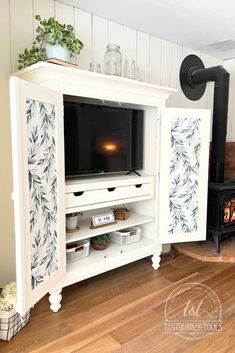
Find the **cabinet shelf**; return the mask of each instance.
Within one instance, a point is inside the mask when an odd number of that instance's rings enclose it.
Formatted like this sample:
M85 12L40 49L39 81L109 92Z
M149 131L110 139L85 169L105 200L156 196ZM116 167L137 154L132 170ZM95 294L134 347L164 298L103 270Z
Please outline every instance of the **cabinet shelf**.
M79 231L72 233L67 233L66 236L66 242L67 244L73 242L84 239L92 237L106 233L130 227L147 223L154 221L154 217L151 217L135 213L131 213L130 218L124 221L117 221L117 223L103 227L95 229L90 229L91 219L87 219L79 221L79 227L80 227Z
M121 245L111 242L108 248L104 250L95 250L91 248L89 256L83 259L67 264L67 268L65 278L63 282L63 286L67 286L78 281L85 279L124 265L148 256L159 250L159 246L155 240L147 239L149 238L142 237L140 241L136 243L128 245Z

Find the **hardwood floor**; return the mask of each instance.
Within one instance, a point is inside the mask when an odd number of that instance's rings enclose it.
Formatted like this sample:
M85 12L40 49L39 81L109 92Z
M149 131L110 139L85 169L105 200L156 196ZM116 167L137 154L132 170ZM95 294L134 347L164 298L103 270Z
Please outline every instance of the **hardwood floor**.
M63 289L63 303L62 310L56 314L50 312L47 297L43 298L32 310L30 323L8 343L0 341L0 352L23 353L31 352L36 353L155 353L179 353L183 352L196 353L235 353L235 265L226 263L205 263L184 255L180 255L174 259L163 264L158 271L152 270L149 260L142 260ZM165 333L164 322L165 318L164 313L165 303L170 293L182 283L199 282L207 285L217 293L222 305L223 314L222 332L216 333L199 340L188 340L171 333Z

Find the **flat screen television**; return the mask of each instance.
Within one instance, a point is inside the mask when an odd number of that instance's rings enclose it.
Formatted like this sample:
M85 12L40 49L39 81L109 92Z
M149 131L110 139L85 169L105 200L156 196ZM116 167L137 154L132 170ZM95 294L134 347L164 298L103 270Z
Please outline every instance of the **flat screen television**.
M66 97L64 100L64 125L65 159L65 171L66 177L73 177L81 175L107 173L123 172L133 170L139 170L143 169L143 110L104 105L100 104L82 103Z

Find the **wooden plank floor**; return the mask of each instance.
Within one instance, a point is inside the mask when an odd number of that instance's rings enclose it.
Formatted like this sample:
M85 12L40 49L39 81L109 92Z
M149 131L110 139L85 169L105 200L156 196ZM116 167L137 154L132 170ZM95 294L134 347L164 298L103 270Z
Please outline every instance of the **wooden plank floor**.
M43 298L32 310L30 323L8 343L0 341L0 352L23 353L31 352L36 353L153 353L179 353L183 352L198 353L235 353L235 265L224 263L205 263L181 254L174 259L162 265L158 271L152 271L151 262L145 259L63 289L63 303L62 310L56 314L49 311L47 297ZM203 339L194 341L184 339L173 334L166 334L164 330L164 306L168 296L178 285L188 282L200 282L206 284L216 292L221 302L223 310L223 325L221 333L213 334Z

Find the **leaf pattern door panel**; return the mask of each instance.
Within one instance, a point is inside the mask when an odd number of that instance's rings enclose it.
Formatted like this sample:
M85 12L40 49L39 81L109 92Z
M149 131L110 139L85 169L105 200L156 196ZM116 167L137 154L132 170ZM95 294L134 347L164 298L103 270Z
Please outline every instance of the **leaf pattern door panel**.
M163 108L161 116L160 172L159 207L159 239L162 244L167 243L186 242L202 240L206 239L207 192L208 186L208 171L210 128L210 111L202 109L193 109Z
M37 101L33 99L27 99L26 103L28 134L28 173L29 191L30 209L29 213L30 223L31 245L31 282L32 290L58 269L58 247L57 224L58 219L57 210L57 174L55 157L56 145L54 136L55 126L55 105Z
M22 314L32 306L61 280L65 271L65 237L64 214L64 194L63 117L62 111L63 103L61 94L16 78L11 78L10 85L11 101L13 156L15 224L16 242L17 282L17 309Z

